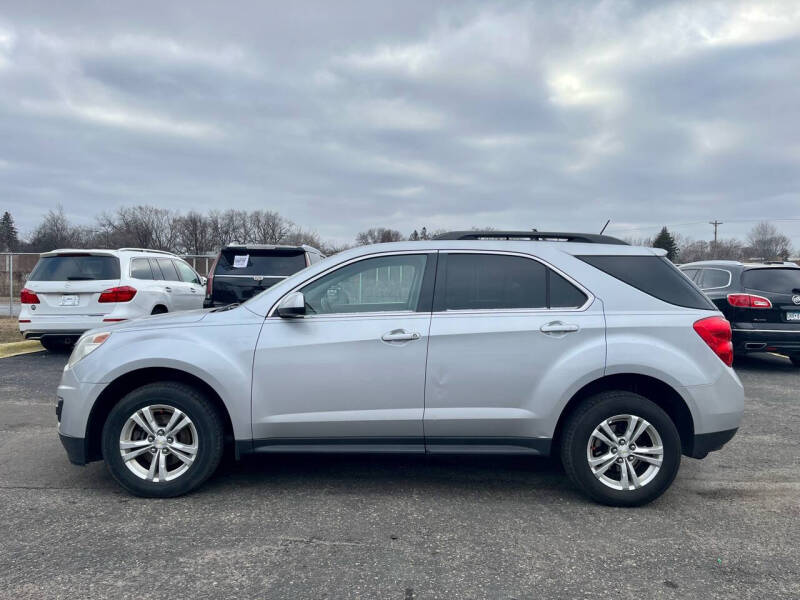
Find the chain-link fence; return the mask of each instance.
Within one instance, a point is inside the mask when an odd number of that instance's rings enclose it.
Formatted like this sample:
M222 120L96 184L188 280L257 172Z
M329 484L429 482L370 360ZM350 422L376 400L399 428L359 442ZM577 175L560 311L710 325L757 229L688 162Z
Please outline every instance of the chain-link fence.
M13 253L5 252L0 254L0 315L17 315L19 308L19 294L39 258L39 253L17 252ZM207 276L216 255L181 255L200 275Z

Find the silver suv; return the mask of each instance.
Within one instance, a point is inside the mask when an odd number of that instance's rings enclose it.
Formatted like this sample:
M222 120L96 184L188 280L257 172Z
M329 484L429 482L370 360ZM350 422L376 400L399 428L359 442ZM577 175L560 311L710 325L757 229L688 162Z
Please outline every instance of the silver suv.
M641 505L661 495L675 478L682 455L700 458L724 445L737 431L743 411L743 388L732 368L731 327L708 299L656 249L629 246L612 238L585 234L496 232L452 232L432 241L385 244L355 248L314 264L238 306L141 319L85 333L73 351L58 389L59 434L73 464L103 459L117 481L134 495L172 497L196 488L213 473L226 449L234 453L331 452L490 453L559 455L571 480L592 499L611 505Z

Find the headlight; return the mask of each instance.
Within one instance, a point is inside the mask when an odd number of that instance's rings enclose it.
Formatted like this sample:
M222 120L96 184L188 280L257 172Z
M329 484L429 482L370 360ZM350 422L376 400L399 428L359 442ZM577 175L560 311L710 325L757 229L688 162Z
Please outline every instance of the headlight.
M67 364L67 368L70 368L105 342L110 336L111 332L101 332L88 335L82 336L75 346Z

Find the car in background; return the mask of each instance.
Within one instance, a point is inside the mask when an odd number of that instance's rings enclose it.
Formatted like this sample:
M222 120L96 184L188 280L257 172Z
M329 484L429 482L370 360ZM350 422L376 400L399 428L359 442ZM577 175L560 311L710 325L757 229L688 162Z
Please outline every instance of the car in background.
M89 332L78 342L62 374L56 409L60 438L72 463L102 460L122 487L141 496L170 497L191 491L212 475L226 449L237 457L247 453L338 452L559 455L571 480L592 499L611 505L639 506L661 495L672 483L684 455L701 459L733 438L742 418L744 391L731 363L730 325L708 299L666 259L664 250L629 246L611 237L590 234L486 231L451 233L432 240L362 246L334 255L285 279L241 305L135 321Z
M322 260L325 256L317 249L307 245L299 245L229 244L221 250L209 272L204 303L205 308L241 303L299 271Z
M167 252L135 248L124 248L117 250L93 249L62 249L42 253L20 294L21 308L19 316L19 330L26 339L38 339L47 350L62 350L71 346L87 330L106 325L130 320L142 316L202 308L205 281L190 265L176 255Z
M736 355L758 352L775 352L787 355L795 366L800 367L800 267L792 262L747 263L736 261L711 260L684 264L679 267L705 293L732 324L734 351Z

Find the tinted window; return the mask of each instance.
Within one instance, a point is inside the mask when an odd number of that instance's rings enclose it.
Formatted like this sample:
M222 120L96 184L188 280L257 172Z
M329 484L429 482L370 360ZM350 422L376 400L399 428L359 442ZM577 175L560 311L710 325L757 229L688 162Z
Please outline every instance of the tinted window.
M72 254L43 257L39 260L28 279L32 281L70 281L93 280L112 280L120 278L120 264L118 258L110 256Z
M242 248L243 249L224 249L221 253L214 274L229 275L288 276L306 268L305 252L301 250L273 250L267 251Z
M793 291L800 289L800 269L794 268L768 268L764 269L754 269L746 270L742 276L742 282L744 287L750 289L768 292L785 293L799 293Z
M694 281L695 281L697 275L699 271L699 269L681 269L682 272L690 279Z
M181 281L171 259L165 258L160 258L156 260L160 268L165 280L172 281Z
M145 258L131 260L131 277L133 278L147 280L152 280L153 276L149 261Z
M714 305L693 285L683 277L675 266L664 257L654 256L578 256L581 260L634 287L669 304L698 309L715 309Z
M731 275L729 271L720 269L703 269L700 287L705 290L706 289L727 287L731 280Z
M444 308L448 310L514 309L523 308L546 308L546 278L547 268L539 262L530 259L514 256L483 254L462 254L454 253L447 255L444 284Z
M548 268L549 284L549 307L554 308L577 308L583 306L588 298L584 293L556 272Z
M182 281L189 283L200 284L200 280L194 270L187 264L177 260L173 261L178 271Z
M417 310L427 257L423 254L378 257L352 263L318 279L303 288L308 312L315 314L374 312L408 310L413 311Z
M153 279L157 280L161 280L165 279L164 275L161 270L156 259L148 259L150 264L153 276Z

